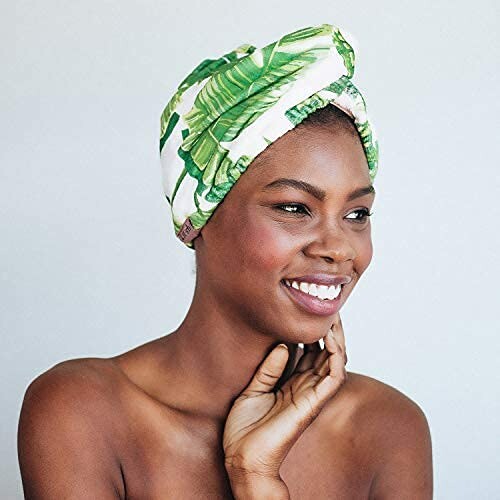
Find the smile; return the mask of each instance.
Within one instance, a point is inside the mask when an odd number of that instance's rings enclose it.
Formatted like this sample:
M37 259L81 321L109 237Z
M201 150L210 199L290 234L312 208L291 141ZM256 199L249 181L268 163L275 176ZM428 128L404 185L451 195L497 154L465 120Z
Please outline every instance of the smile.
M284 280L286 285L295 289L303 292L323 300L333 300L340 294L341 290L341 285L333 285L329 286L323 285L318 285L314 283L303 282Z
M335 314L340 308L341 298L343 285L332 286L318 285L312 283L284 280L279 282L285 289L289 297L302 309L310 313L322 316L327 316Z

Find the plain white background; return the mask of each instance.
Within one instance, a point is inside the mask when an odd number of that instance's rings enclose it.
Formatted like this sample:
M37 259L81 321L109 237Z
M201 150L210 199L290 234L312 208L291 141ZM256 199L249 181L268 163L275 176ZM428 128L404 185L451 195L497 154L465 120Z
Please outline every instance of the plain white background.
M295 29L330 22L346 28L358 39L357 79L380 137L382 162L375 183L377 191L373 218L374 260L342 311L349 359L348 370L373 376L401 390L419 404L427 415L434 444L435 499L500 499L499 466L499 339L499 187L498 131L500 74L499 3L492 1L419 1L339 2L330 0L301 2L167 1L17 1L3 4L1 20L0 136L1 286L1 403L0 421L1 461L0 498L22 498L16 448L17 421L24 391L32 379L61 360L88 356L109 357L174 330L186 313L193 291L193 253L175 239L167 205L162 196L158 152L159 114L181 80L204 58L218 57L246 41L260 47Z

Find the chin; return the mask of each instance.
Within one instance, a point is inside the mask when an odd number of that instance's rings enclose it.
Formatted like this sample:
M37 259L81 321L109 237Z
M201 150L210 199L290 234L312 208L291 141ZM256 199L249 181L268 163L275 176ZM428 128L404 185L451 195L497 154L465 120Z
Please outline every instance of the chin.
M331 319L318 326L312 325L306 329L302 329L302 331L298 332L293 341L294 343L298 343L309 344L314 343L325 337L331 327L333 323L333 319Z
M280 283L280 291L278 299L280 306L276 308L275 314L283 318L280 329L287 328L291 331L295 331L298 325L307 338L313 335L323 337L332 324L335 318L345 303L353 288L351 283L342 286L338 295L327 298L323 295L321 298L316 295L310 294L305 290L292 287L288 284ZM305 333L310 331L310 336Z
M342 288L337 303L331 313L325 306L325 310L319 310L309 304L302 302L300 297L294 297L293 293L284 288L284 284L280 283L279 291L274 300L263 300L261 296L247 297L246 304L261 305L248 311L248 317L253 318L253 326L262 331L267 331L269 335L277 342L310 344L316 342L324 337L333 324L335 317L341 310L351 293L355 283L354 281ZM270 291L267 291L266 298L272 296Z

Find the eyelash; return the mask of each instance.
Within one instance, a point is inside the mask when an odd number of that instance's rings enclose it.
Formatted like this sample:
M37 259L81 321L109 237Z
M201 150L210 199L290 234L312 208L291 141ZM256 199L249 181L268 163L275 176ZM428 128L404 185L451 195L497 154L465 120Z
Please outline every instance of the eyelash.
M289 204L281 204L275 205L276 209L289 214L294 215L299 215L299 216L308 214L309 212L305 209L304 205L300 204L291 203ZM357 212L363 214L361 218L357 219L350 219L357 223L363 223L367 221L368 217L370 217L374 213L369 211L369 210L365 208L360 208L362 209L358 209L350 213L355 213ZM300 208L304 211L302 213L298 212L292 212L283 208L284 207L291 207Z

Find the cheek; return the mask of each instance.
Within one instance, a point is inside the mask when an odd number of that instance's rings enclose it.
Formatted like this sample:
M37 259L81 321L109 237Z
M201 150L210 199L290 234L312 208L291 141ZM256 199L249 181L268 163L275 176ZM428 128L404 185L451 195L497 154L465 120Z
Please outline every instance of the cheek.
M240 235L240 244L244 250L243 254L244 256L243 263L246 268L253 269L259 269L264 272L272 273L283 269L288 263L293 252L293 242L290 236L278 230L271 224L264 224L257 221L250 221L245 225L245 229Z
M358 242L357 257L355 262L355 266L358 273L360 275L364 272L369 265L372 259L373 255L373 246L372 242L371 235L367 236Z

